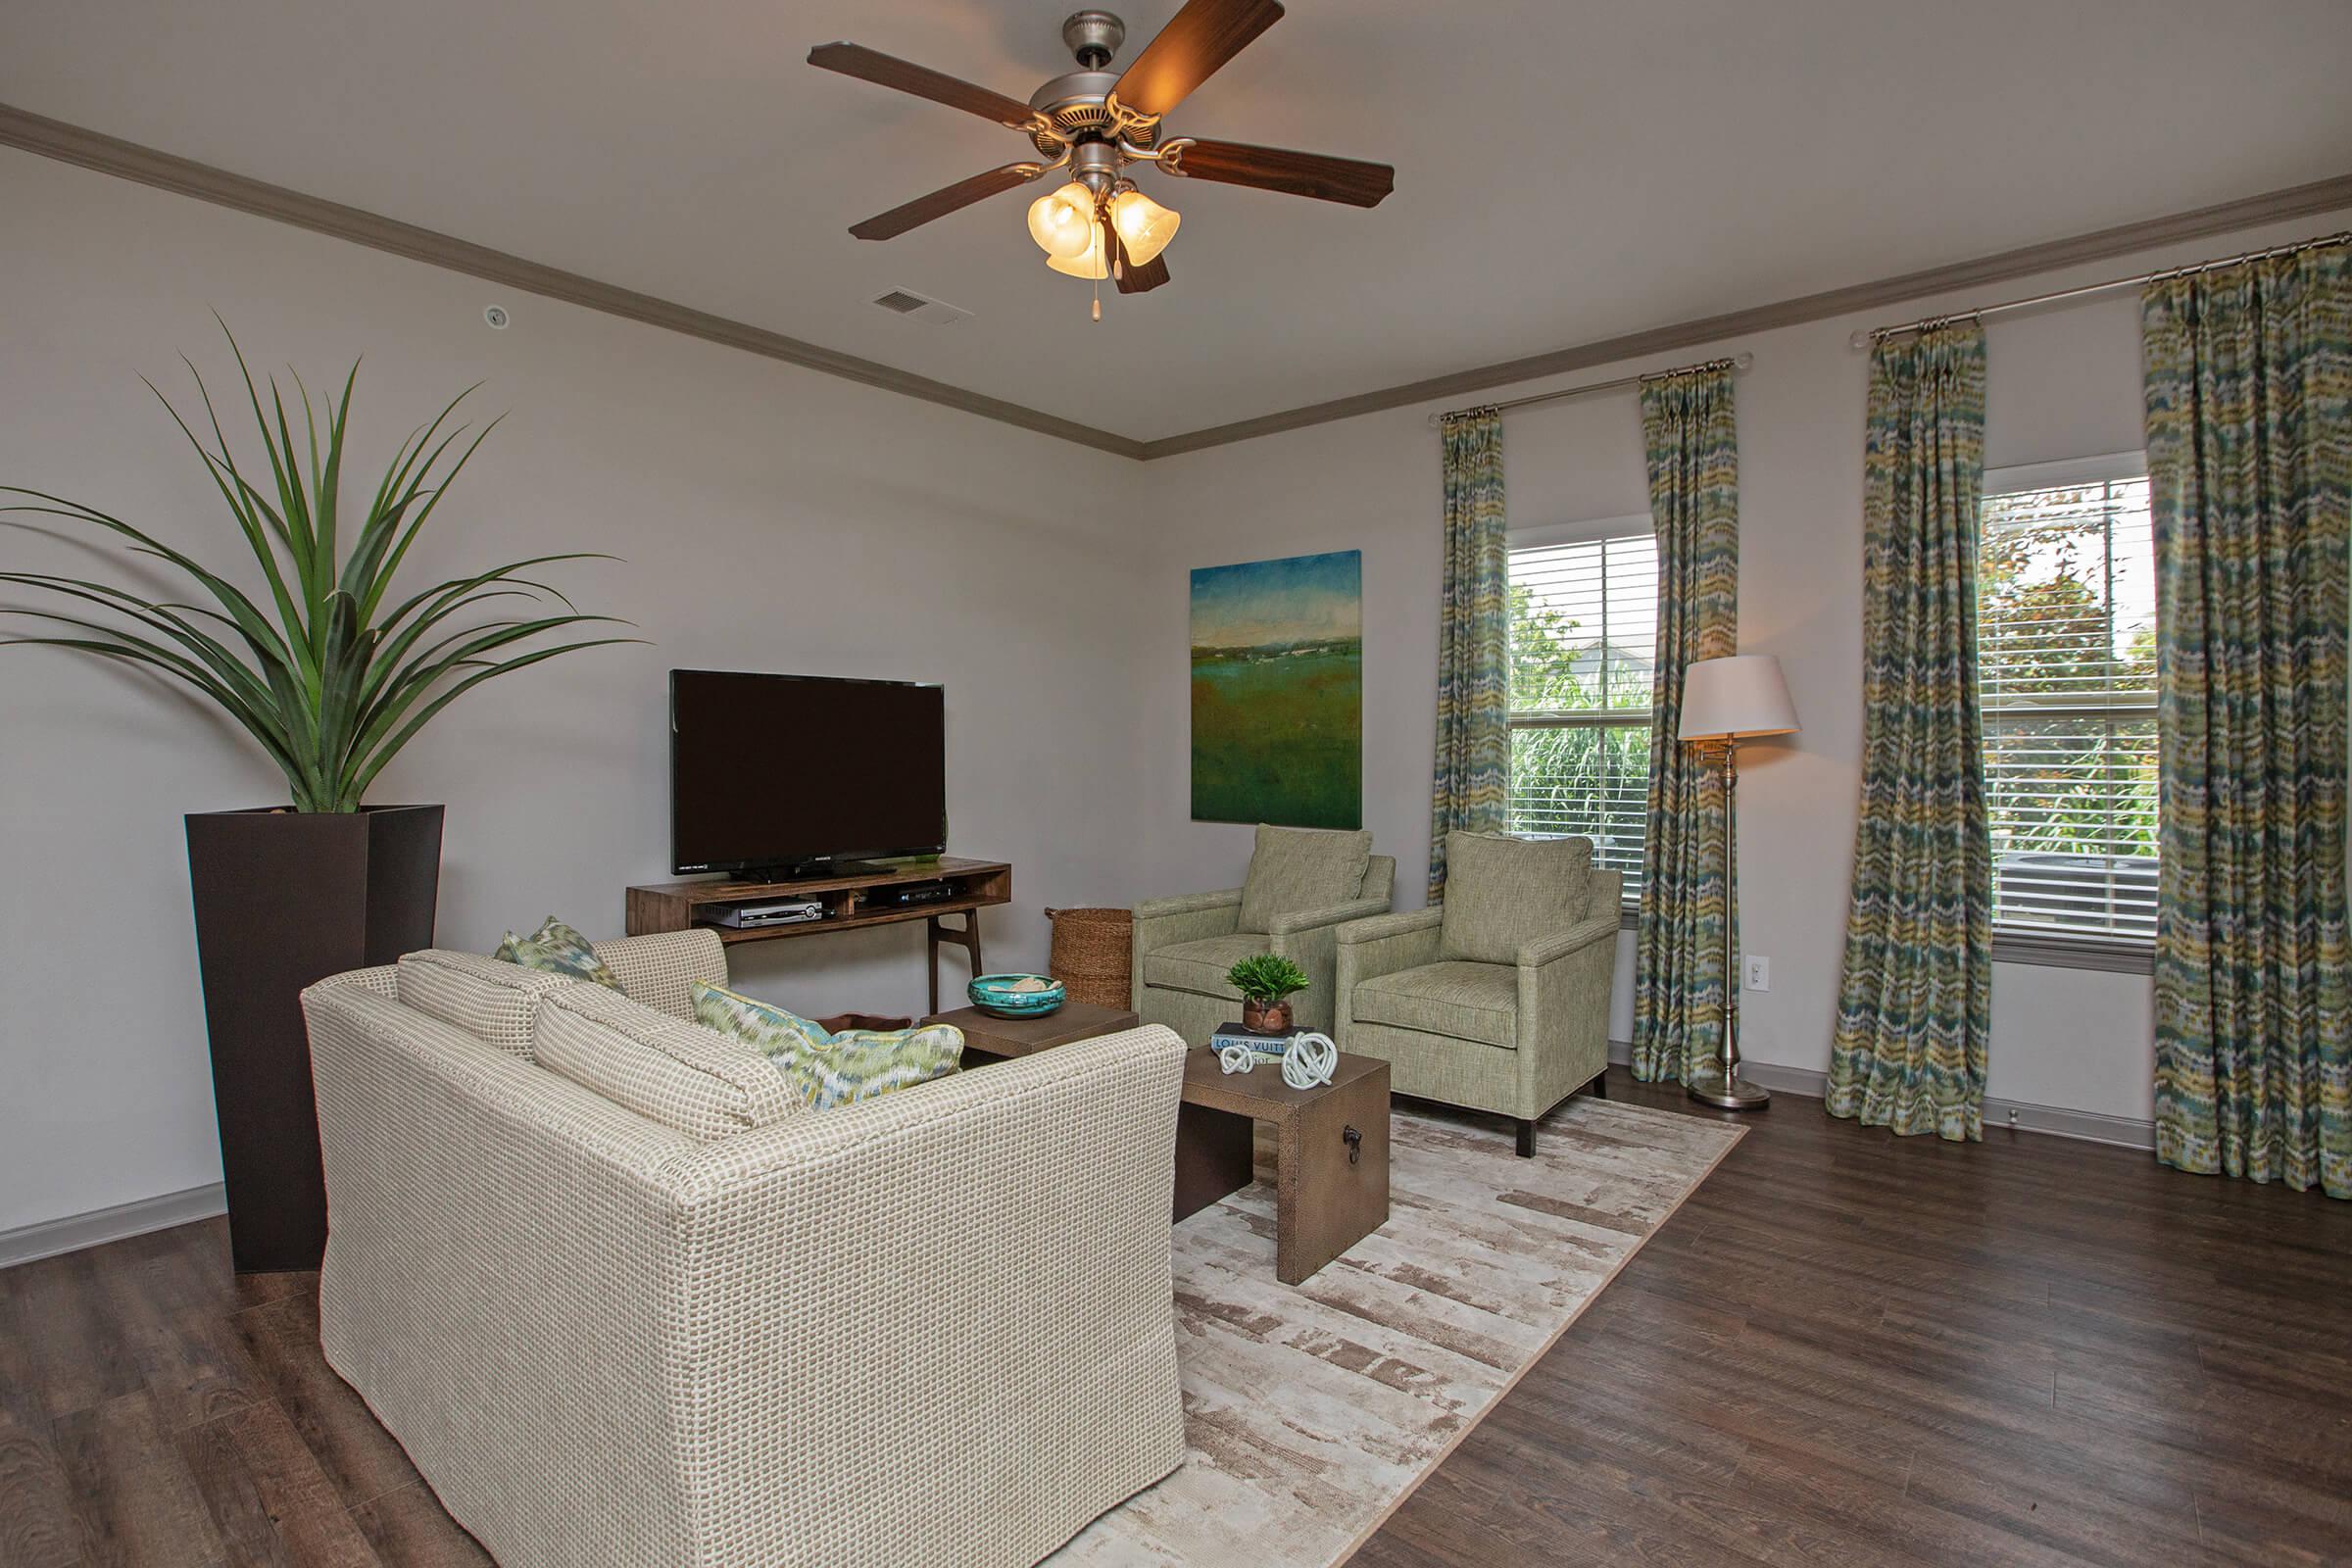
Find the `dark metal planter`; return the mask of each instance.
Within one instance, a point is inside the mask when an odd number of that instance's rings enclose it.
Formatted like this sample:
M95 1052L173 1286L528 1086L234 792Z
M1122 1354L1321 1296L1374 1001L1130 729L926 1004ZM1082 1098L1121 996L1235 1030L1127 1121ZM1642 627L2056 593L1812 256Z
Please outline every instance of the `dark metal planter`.
M326 1211L309 1049L298 999L301 989L334 973L380 963L433 945L443 813L441 806L392 806L342 814L262 809L191 814L186 818L194 910L235 1269L244 1272L317 1268L323 1250Z

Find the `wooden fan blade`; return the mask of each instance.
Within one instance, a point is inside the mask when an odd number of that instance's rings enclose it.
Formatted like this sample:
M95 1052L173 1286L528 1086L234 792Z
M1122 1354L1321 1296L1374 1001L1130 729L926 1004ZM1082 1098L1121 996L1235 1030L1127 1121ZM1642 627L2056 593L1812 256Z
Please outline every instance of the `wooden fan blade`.
M1377 206L1395 188L1392 166L1314 154L1223 141L1196 140L1180 144L1172 172L1185 176L1277 191L1366 208Z
M1163 256L1154 258L1152 262L1142 268L1129 267L1117 285L1120 293L1131 294L1148 292L1170 281L1171 275Z
M863 240L886 240L984 199L1025 184L1040 172L1035 163L1015 163L978 174L897 207L854 225L849 232Z
M918 96L1018 129L1027 127L1040 117L1029 106L1001 93L853 43L835 42L812 47L807 59L810 65Z
M1113 252L1113 277L1117 291L1122 294L1138 294L1150 291L1170 281L1170 275L1163 255L1154 257L1151 264L1139 268L1132 263L1122 238L1114 227L1105 226Z
M1277 0L1190 0L1123 72L1113 91L1121 103L1146 115L1163 115L1173 110L1202 82L1286 14Z

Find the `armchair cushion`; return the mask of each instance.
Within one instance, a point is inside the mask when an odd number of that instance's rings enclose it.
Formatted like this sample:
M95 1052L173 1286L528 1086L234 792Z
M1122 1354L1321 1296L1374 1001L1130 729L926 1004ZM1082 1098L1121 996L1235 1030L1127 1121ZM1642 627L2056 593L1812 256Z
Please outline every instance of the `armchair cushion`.
M1275 937L1287 937L1317 929L1389 913L1387 899L1363 898L1330 907L1290 910L1275 915L1269 923L1266 934Z
M1512 965L1522 949L1542 942L1579 922L1586 910L1593 844L1582 837L1539 840L1457 831L1448 833L1441 951L1445 958Z
M1358 899L1371 857L1372 836L1369 830L1347 832L1286 828L1261 824L1257 827L1255 845L1244 886L1238 925L1242 932L1267 933L1275 917L1292 910L1328 908Z
M1407 1029L1507 1049L1516 1049L1519 993L1517 967L1452 959L1361 980L1354 987L1350 1007L1354 1020Z
M1240 1002L1240 994L1226 978L1227 972L1238 960L1269 951L1265 936L1244 933L1175 944L1152 952L1145 956L1143 978L1146 985L1178 990Z

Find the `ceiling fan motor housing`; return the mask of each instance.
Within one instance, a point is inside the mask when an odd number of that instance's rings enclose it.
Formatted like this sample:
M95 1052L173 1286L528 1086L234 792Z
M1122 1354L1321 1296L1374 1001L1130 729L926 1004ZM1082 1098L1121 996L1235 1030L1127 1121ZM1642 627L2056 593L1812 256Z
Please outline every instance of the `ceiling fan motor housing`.
M1084 70L1099 71L1106 67L1125 39L1125 27L1121 19L1105 10L1088 9L1075 13L1065 20L1061 31L1062 39Z
M1051 128L1031 132L1031 139L1041 154L1056 159L1065 144L1115 140L1121 131L1106 104L1121 75L1108 65L1126 36L1123 21L1105 10L1084 10L1067 18L1061 32L1081 68L1048 81L1029 97L1030 106L1044 116ZM1140 122L1131 115L1123 133L1137 146L1155 146L1160 134L1156 122Z

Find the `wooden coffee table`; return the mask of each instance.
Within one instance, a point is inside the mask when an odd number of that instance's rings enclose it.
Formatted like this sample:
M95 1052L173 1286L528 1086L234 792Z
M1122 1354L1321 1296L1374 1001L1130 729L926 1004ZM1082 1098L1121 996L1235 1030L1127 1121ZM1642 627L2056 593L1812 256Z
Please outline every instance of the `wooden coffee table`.
M923 1024L945 1023L958 1028L963 1033L966 1053L1000 1060L1025 1056L1054 1047L1138 1027L1135 1013L1070 1000L1054 1013L1031 1019L1003 1019L969 1006L924 1017Z
M1332 1084L1301 1091L1288 1087L1278 1063L1262 1062L1247 1073L1225 1074L1213 1051L1195 1048L1187 1057L1177 1138L1174 1214L1179 1221L1253 1181L1253 1121L1273 1123L1277 1140L1277 1279L1297 1285L1384 1223L1389 1215L1390 1066L1384 1059L1342 1054Z
M1253 1123L1272 1123L1277 1136L1277 1279L1297 1285L1384 1223L1389 1215L1390 1067L1384 1059L1341 1054L1333 1083L1300 1092L1285 1084L1279 1063L1262 1062L1247 1073L1225 1074L1212 1051L1199 1047L1187 1054L1176 1141L1173 1217L1179 1221L1253 1182ZM1007 1059L1139 1026L1135 1013L1070 1001L1054 1013L1037 1019L1005 1020L969 1007L929 1015L922 1022L952 1024L963 1032L966 1055L988 1060Z

